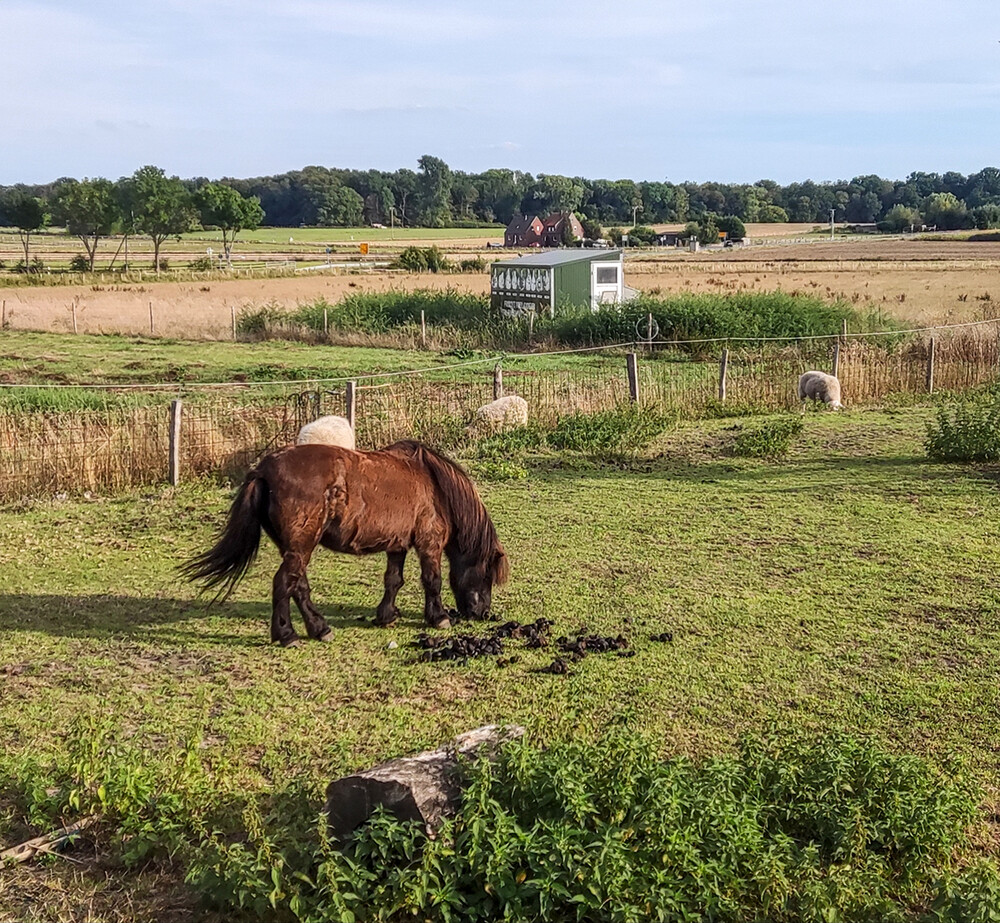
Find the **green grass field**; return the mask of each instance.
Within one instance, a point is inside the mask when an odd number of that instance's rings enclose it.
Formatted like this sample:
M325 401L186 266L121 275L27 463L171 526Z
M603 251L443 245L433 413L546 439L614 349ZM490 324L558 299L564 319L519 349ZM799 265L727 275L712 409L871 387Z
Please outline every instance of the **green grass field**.
M804 433L780 462L733 457L738 419L678 423L639 457L599 461L573 452L529 454L525 479L479 485L512 561L512 581L494 597L504 619L553 619L553 636L579 630L626 635L636 656L590 655L563 677L540 673L554 653L507 646L513 662L422 663L410 644L420 629L421 592L413 560L399 601L405 617L389 630L368 622L380 594L384 558L351 559L319 551L310 569L315 599L335 629L333 641L285 651L268 644L270 583L277 561L269 545L231 601L209 608L176 575L178 564L209 545L227 510L232 488L209 480L112 496L28 502L0 508L0 573L0 740L0 847L42 831L26 822L27 781L40 791L65 766L74 728L96 725L168 790L184 743L193 741L218 803L238 818L248 794L290 793L299 804L319 808L324 784L337 774L440 742L483 722L520 722L537 742L591 738L622 721L655 738L663 754L730 753L738 736L770 725L873 736L893 750L944 761L957 754L993 799L1000 762L996 745L1000 699L1000 522L996 467L931 464L922 447L931 408L806 414ZM276 379L428 365L453 359L428 354L287 344L189 344L140 339L5 333L0 376L16 383L227 380L242 374ZM97 893L111 920L172 897L181 920L196 914L182 871L162 863L143 874L89 865L72 875L63 867L12 879L15 897L27 903L44 881L81 901ZM79 910L54 911L31 919L87 919ZM474 474L486 471L471 448L467 460ZM621 362L583 356L578 363ZM650 640L669 630L672 642Z

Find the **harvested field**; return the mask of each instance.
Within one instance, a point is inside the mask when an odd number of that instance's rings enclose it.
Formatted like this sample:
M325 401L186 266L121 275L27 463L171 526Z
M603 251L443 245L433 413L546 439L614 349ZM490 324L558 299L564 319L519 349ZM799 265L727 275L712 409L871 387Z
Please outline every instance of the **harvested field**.
M882 238L859 238L828 242L762 243L745 249L691 253L680 250L650 250L628 255L625 281L638 290L648 292L795 291L831 299L840 298L919 326L993 317L1000 299L1000 243ZM488 273L418 274L376 269L363 271L332 270L277 278L211 279L181 282L103 283L0 289L8 326L17 329L72 331L72 304L77 302L77 329L81 332L149 333L149 305L153 306L155 333L166 337L231 338L231 310L271 302L290 307L322 297L333 303L351 292L451 288L482 294L489 290Z

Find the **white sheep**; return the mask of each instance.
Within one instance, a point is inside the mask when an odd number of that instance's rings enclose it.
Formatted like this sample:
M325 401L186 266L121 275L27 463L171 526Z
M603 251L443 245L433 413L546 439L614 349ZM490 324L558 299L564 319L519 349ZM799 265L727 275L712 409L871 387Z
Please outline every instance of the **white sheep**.
M830 374L815 370L810 370L801 375L798 382L798 395L804 406L806 400L821 400L832 409L837 410L844 408L841 402L841 388L838 378Z
M296 440L297 444L322 444L342 447L346 449L355 450L356 446L354 431L349 421L344 417L333 415L319 417L313 421L304 425L300 430Z
M507 395L481 407L476 411L472 425L474 429L495 432L505 429L521 426L526 426L528 422L528 405L525 399L516 395Z

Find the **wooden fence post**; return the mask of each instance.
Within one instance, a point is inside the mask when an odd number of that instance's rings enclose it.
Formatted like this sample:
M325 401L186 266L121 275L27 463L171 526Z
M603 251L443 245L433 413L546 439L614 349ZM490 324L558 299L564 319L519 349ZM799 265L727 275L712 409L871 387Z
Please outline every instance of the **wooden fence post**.
M934 337L930 337L927 357L926 380L927 393L933 393L934 383L935 349L936 341Z
M0 329L6 329L7 322L6 319L6 301L5 298L2 302L2 307L0 307Z
M629 392L631 401L634 403L639 403L639 384L637 364L637 355L634 351L627 354L627 369Z
M841 344L838 339L834 344L834 349L832 363L832 373L833 377L838 377L839 373L839 364L840 360Z
M71 308L72 316L72 325L74 334L78 334L78 327L77 310L79 297L75 296L73 300Z
M651 312L647 314L647 349L650 354L652 353L653 333L653 316Z
M178 399L171 401L170 408L169 445L168 480L171 485L176 487L179 483L180 459L180 445L182 401Z
M233 341L236 342L238 338L237 331L237 326L236 309L234 305L231 308L231 315L232 329Z
M425 310L421 308L420 316L421 314L421 342L423 350L427 348L427 334Z
M153 304L151 300L148 302L149 310L149 329L150 335L154 335L154 319Z
M323 329L324 337L328 337L328 308L324 307L323 312Z
M720 362L718 395L720 403L724 403L726 399L727 376L729 356L729 352L728 348L723 348Z
M533 327L534 325L535 309L533 305L529 312L528 317L528 333L529 345L533 339Z
M494 399L496 400L503 396L503 377L502 364L498 361L494 369L493 391Z
M356 381L352 380L346 383L345 394L345 415L352 428L355 428L356 416Z

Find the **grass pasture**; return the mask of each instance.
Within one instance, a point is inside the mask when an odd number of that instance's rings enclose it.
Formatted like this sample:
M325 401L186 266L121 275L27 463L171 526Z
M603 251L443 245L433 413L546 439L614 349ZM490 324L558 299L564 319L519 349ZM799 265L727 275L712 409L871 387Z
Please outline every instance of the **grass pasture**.
M39 830L27 824L27 806L71 760L66 743L84 726L143 766L161 793L169 791L186 751L203 768L218 816L237 826L247 821L247 797L257 797L263 825L281 804L318 809L323 786L331 777L492 721L524 723L534 741L589 740L621 721L653 737L663 755L732 753L738 735L776 723L786 727L869 735L893 752L917 753L942 764L957 754L993 799L1000 762L995 744L1000 690L1000 613L995 574L1000 564L1000 506L995 468L931 463L922 449L930 408L806 414L804 430L781 460L734 457L741 420L689 422L671 428L642 455L601 462L571 451L528 453L526 478L480 486L513 562L512 581L495 599L503 619L553 619L553 633L627 634L635 657L590 654L563 677L539 673L554 652L507 648L518 659L503 668L490 658L462 664L418 662L410 643L419 630L420 586L411 560L399 601L405 617L388 631L366 622L381 591L382 558L350 559L319 552L310 570L315 598L336 629L332 643L278 651L267 644L268 603L275 556L269 546L230 602L208 610L176 576L175 565L208 544L228 505L231 489L206 481L104 497L33 502L0 510L0 569L5 574L0 604L1 736L8 744L0 760L0 844L14 843ZM91 858L72 875L56 863L40 874L55 888L50 909L23 910L39 879L22 872L2 878L6 907L22 908L25 919L87 919L69 897L104 908L104 919L195 919L200 912L178 866L160 859L140 875ZM669 643L650 639L669 630Z

